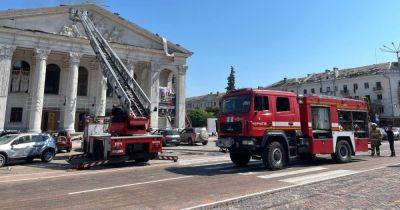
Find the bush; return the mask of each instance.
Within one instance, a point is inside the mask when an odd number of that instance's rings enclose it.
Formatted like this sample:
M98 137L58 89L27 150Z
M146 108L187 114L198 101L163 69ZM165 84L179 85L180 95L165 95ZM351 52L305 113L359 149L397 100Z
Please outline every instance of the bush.
M208 118L212 118L214 117L214 113L212 112L208 112L203 109L194 109L196 110L192 110L188 111L188 115L192 123L192 126L195 127L203 127L207 126L207 120Z

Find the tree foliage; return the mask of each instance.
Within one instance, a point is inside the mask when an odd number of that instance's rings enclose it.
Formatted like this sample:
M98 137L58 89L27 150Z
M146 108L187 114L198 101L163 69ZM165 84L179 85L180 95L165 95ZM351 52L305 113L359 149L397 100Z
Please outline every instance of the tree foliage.
M192 123L192 126L195 127L205 127L207 124L207 120L208 118L212 118L214 117L214 113L212 112L207 112L206 110L202 109L193 109L195 110L190 110L188 111L188 115Z
M229 92L235 90L235 71L233 66L231 66L230 71L230 73L227 79L227 84L226 91Z

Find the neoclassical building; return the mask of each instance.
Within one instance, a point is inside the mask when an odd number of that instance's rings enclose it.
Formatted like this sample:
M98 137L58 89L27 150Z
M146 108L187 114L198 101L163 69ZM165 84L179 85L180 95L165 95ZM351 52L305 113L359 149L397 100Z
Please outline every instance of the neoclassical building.
M73 132L82 131L83 127L83 120L87 115L106 116L110 110L112 104L119 104L118 100L102 74L98 62L80 23L73 22L69 18L69 10L72 6L58 6L60 7L32 9L0 11L0 130L9 129L17 129L35 132L65 129ZM152 127L184 127L185 121L185 77L187 69L186 60L193 54L179 45L170 42L158 35L144 29L124 19L118 15L93 4L73 5L72 7L88 10L91 18L97 27L129 69L151 101L152 107L158 107L158 112L152 113L151 119Z

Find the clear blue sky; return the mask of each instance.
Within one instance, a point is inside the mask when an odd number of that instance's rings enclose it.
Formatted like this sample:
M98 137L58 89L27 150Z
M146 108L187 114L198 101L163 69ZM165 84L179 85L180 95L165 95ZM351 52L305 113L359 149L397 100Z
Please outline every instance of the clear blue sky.
M187 78L187 95L191 96L224 90L230 65L234 66L237 72L237 87L250 87L265 86L281 79L285 76L290 77L302 76L308 73L322 71L328 68L337 67L342 68L359 66L395 60L395 56L376 50L384 44L400 41L400 1L352 0L306 0L302 1L292 0L282 0L278 1L258 0L245 1L240 0L99 0L110 10L118 13L123 17L155 33L160 34L194 52L193 56L189 60L189 66ZM54 6L67 1L51 0L0 0L0 9Z

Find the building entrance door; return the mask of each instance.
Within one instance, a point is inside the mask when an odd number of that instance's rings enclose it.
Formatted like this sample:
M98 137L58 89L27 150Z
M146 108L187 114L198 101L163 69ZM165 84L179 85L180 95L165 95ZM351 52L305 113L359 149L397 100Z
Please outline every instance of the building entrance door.
M51 132L56 132L58 128L59 114L59 112L57 111L47 111L43 110L42 119L42 123L41 127L42 131Z

